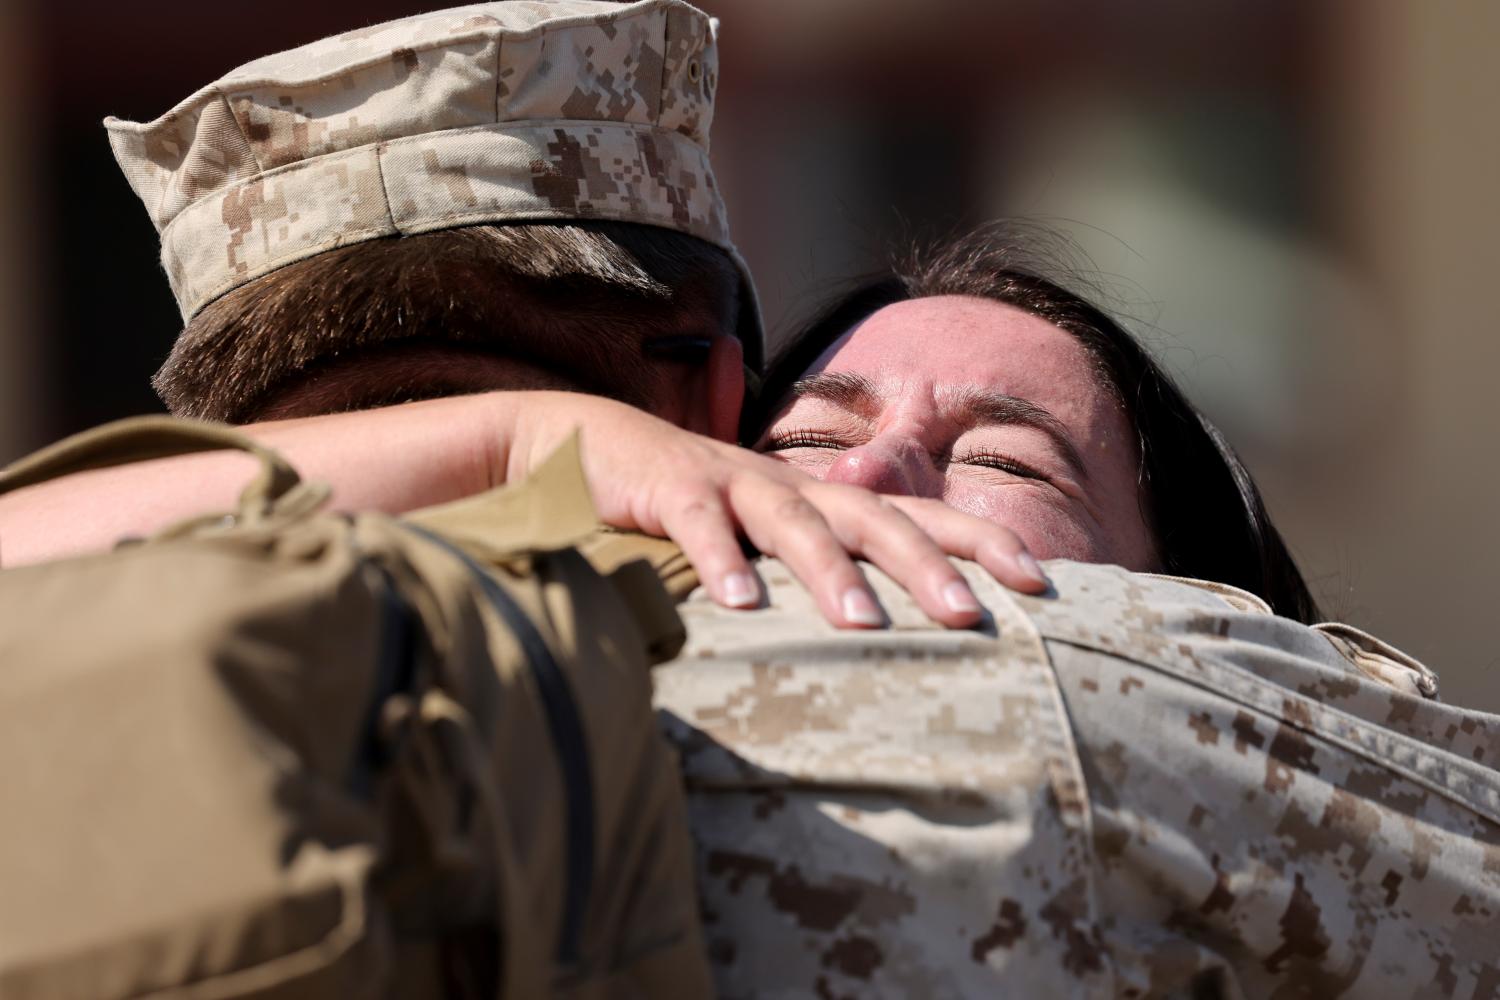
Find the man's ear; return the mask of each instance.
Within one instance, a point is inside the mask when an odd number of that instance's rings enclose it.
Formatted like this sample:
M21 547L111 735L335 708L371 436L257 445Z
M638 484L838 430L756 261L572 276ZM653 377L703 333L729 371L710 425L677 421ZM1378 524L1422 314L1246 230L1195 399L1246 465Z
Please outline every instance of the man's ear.
M686 414L685 429L726 442L736 442L745 389L742 345L736 337L720 335L712 338L708 357L693 376L685 394Z

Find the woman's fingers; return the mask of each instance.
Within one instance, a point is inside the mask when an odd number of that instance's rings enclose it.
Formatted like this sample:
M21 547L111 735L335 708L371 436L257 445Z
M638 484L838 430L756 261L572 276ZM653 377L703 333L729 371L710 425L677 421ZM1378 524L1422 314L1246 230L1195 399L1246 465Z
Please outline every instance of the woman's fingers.
M886 502L902 510L949 555L976 562L1008 588L1023 593L1043 593L1050 587L1050 582L1037 561L1014 532L1000 525L956 510L936 500L903 496L888 496Z
M675 498L673 503L659 514L661 529L680 546L712 598L719 604L732 608L756 607L762 600L758 579L740 547L734 522L716 490L700 489Z
M884 499L852 486L822 483L764 456L695 436L654 418L624 408L591 424L586 466L600 514L607 523L669 536L681 546L714 601L729 607L754 607L763 600L760 584L738 543L740 532L765 553L777 556L810 590L826 619L839 627L880 627L886 618L853 558L864 556L888 573L932 619L952 627L973 626L983 613L969 586L944 553L975 560L1012 589L1038 593L1048 584L1013 532L934 502L895 497Z
M1025 593L1045 591L1050 583L1018 537L1008 529L948 507L935 500L878 496L859 488L737 468L722 475L705 475L698 488L672 491L673 502L659 512L661 529L681 545L714 600L728 607L751 607L761 602L759 581L739 547L736 532L742 532L761 552L778 557L812 593L826 620L839 627L878 627L886 623L884 615L854 559L865 558L885 571L933 620L953 628L977 625L984 612L967 582L949 560L949 555L976 561L1004 585Z
M966 581L949 560L940 544L900 509L865 490L847 486L818 483L806 488L807 496L823 510L844 548L878 566L907 591L930 618L950 627L968 627L979 623L983 609Z
M821 511L796 489L768 477L755 475L735 476L729 488L730 503L747 537L761 552L778 557L810 591L826 620L839 627L875 628L885 624L885 618L866 580Z

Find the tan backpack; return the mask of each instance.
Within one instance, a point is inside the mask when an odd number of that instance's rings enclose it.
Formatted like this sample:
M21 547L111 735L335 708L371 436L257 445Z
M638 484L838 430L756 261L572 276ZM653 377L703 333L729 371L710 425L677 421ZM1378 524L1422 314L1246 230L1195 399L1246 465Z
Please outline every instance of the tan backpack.
M0 571L0 998L207 997L694 997L710 993L692 892L689 843L676 765L652 723L649 668L681 645L681 624L650 568L631 561L604 577L571 547L596 528L573 443L524 484L402 519L321 511L327 490L302 482L282 459L228 428L146 417L85 433L0 472L0 493L87 468L214 448L241 448L260 457L261 471L230 515L196 519L111 553Z

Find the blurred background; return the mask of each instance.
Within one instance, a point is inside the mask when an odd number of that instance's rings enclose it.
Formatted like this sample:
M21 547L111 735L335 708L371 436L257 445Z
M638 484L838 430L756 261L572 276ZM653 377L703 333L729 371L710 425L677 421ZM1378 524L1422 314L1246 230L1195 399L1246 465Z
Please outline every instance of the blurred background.
M723 22L721 84L713 154L741 247L757 274L772 335L794 328L843 280L878 266L893 238L990 216L1021 215L1059 226L1083 247L1112 308L1132 324L1241 449L1327 611L1393 642L1439 670L1446 700L1500 712L1500 643L1492 639L1500 568L1500 344L1492 272L1500 230L1499 3L1398 0L1181 0L1131 4L984 0L701 0ZM252 17L230 4L158 0L113 5L0 0L0 462L98 421L160 408L147 383L180 327L147 216L115 168L99 121L108 114L147 121L240 62L338 31L442 5L382 0L260 0Z

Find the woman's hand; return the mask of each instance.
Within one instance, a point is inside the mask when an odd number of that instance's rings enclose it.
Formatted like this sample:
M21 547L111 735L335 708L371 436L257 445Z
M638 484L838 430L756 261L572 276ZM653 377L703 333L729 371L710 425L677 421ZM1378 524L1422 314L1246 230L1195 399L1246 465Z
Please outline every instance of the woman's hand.
M368 411L251 425L240 429L282 453L305 478L329 483L337 509L400 513L466 496L523 476L575 429L582 431L586 470L600 514L610 524L674 538L682 547L714 599L733 608L755 605L761 596L757 580L737 541L741 533L762 551L780 558L811 590L828 620L840 626L877 626L882 616L852 557L868 558L902 584L933 619L956 628L976 624L982 611L944 552L977 561L1012 589L1036 593L1046 582L1014 533L929 500L881 497L854 487L821 483L770 458L695 435L622 404L581 394L546 392L499 392L439 399ZM125 535L147 535L181 518L231 508L256 464L244 454L226 452L184 456L74 475L0 497L0 529L6 565L13 566L106 548Z
M862 557L880 567L907 590L932 619L953 627L973 626L982 616L978 600L944 553L974 560L1011 589L1035 593L1047 588L1046 578L1013 531L928 499L883 497L856 487L823 483L765 456L685 431L639 410L606 399L565 393L496 394L497 421L514 430L496 461L508 480L518 479L544 459L573 429L581 432L585 470L600 517L611 525L671 538L682 547L713 599L728 607L749 607L762 600L758 581L737 540L742 533L760 552L780 558L814 595L827 621L842 627L875 627L884 623L878 604L853 559Z

